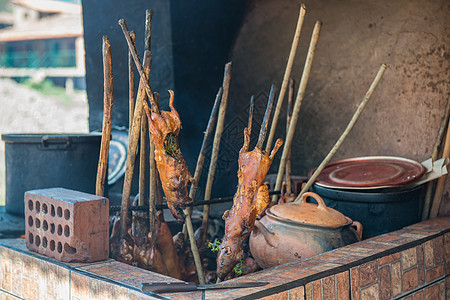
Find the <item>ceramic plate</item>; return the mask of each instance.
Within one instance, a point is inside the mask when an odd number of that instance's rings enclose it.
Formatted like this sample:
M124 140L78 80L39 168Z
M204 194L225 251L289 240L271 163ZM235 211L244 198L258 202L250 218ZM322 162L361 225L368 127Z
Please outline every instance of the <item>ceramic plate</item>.
M399 157L381 156L369 156L347 159L338 161L328 164L317 178L315 183L320 186L332 188L353 189L366 189L396 187L403 186L411 183L419 179L424 175L426 168L418 162L408 159Z

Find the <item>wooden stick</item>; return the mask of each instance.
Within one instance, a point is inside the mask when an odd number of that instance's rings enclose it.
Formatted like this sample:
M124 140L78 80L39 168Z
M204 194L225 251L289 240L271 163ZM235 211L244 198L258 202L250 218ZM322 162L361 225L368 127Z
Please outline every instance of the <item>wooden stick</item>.
M429 216L430 218L434 218L437 217L439 210L444 190L447 177L447 173L438 179L432 204ZM443 152L442 157L445 158L449 158L450 156L450 122L448 122L447 132L445 140Z
M158 173L157 173L155 157L154 150L155 152L155 146L152 140L151 133L149 132L150 153L149 154L149 182L150 180L149 187L149 231L153 233L155 229L156 213L156 201L157 197L156 197L159 186L157 184L157 179ZM160 98L159 94L155 92L154 97L156 105L159 106ZM146 106L146 102L145 103Z
M212 110L211 111L206 130L204 133L204 136L201 147L198 157L194 175L194 182L190 185L189 197L194 200L202 172L205 158L206 156L206 147L209 143L214 126L217 118L217 114L219 106L220 100L222 96L223 89L220 87L215 99ZM185 238L187 237L186 224L184 224L183 229L183 233L185 234ZM190 206L189 211L191 215L192 209Z
M188 231L189 238L191 249L193 256L198 278L200 284L205 284L205 280L204 278L201 260L197 246L195 236L191 219L191 215L188 209L187 208L182 211L184 212L186 216L185 221L186 227Z
M283 101L288 84L289 79L291 74L293 64L297 50L304 18L305 14L305 4L301 2L300 9L296 29L292 43L290 52L287 64L285 71L281 88L280 93L277 100L277 103L272 121L270 132L267 141L266 148L266 152L271 151L271 148L277 124Z
M254 113L255 102L254 99L254 95L252 95L250 99L249 113L248 122L247 128L249 136L250 136L252 129L252 125ZM243 150L246 151L248 151L248 146L247 148Z
M218 158L221 137L223 130L228 99L229 88L231 79L232 63L228 62L225 66L223 83L222 85L223 89L223 93L219 111L217 125L213 142L213 146L211 159L209 169L205 191L205 200L210 200L212 188L212 184L214 179L215 171ZM208 225L209 213L209 205L204 205L203 209L202 232L202 236L200 240L200 244L202 244L206 241L206 237Z
M286 141L285 141L276 181L275 190L281 190L282 182L284 175L287 157L292 144L294 134L300 110L301 104L305 94L306 87L314 58L315 52L319 37L322 23L320 21L316 21L309 47L303 71L300 83L295 102L289 129L286 135ZM278 195L274 195L272 198L272 202L273 204L277 203L278 199Z
M135 103L134 101L135 97L135 90L134 83L135 77L134 68L134 62L130 50L128 53L128 67L129 73L128 71L129 77L128 76L129 82L129 132L131 129L133 120ZM131 31L130 36L133 44L135 44L135 33Z
M148 82L148 75L145 73L139 58L135 45L133 45L128 28L124 19L119 19L118 23L122 29L130 50L136 66L141 77L141 81L139 82L143 82L144 86L144 90L147 94L148 99L152 107L154 106L156 107L155 101L153 97L153 93L150 86ZM159 113L159 110L156 112Z
M103 117L102 134L99 160L98 165L96 181L96 196L104 196L104 192L105 182L107 178L106 174L108 162L108 155L111 137L112 119L113 93L113 86L112 63L111 48L108 36L103 36L102 43L103 62L104 82L104 98L103 96L104 108Z
M139 167L139 196L138 201L139 205L145 205L145 186L146 176L147 154L147 119L144 115L141 122L140 154ZM153 12L152 10L146 10L145 32L144 39L145 50L150 52L151 38L151 24L152 20Z
M141 80L139 85L132 127L129 134L129 141L127 158L126 163L126 169L124 177L124 181L121 206L121 239L125 236L129 222L128 212L129 210L129 199L131 191L131 185L135 163L136 154L140 131L143 108L143 104L145 100L146 96L144 85L142 79ZM151 55L151 51L145 51L144 58L145 73L149 75L150 69Z
M286 124L286 133L288 130L289 126L292 115L292 109L294 93L295 85L295 81L292 77L290 80L289 86L288 101L287 109ZM289 149L288 152L286 162L286 173L285 177L286 187L286 194L288 195L292 193L291 178L291 149Z
M262 149L263 145L265 139L272 110L275 96L277 88L276 88L275 84L272 84L269 96L268 102L263 120L260 131L256 146L257 148Z
M443 139L447 128L450 114L450 99L448 99L444 115L442 119L436 140L434 145L432 154L431 159L432 159L432 163L436 161L438 157ZM426 191L424 199L424 206L422 214L422 221L427 220L429 216L429 212L431 204L431 199L434 185L435 181L434 180L427 183Z
M375 78L365 96L361 102L345 130L341 136L328 154L307 182L297 197L295 201L296 202L300 201L301 196L306 192L307 192L317 177L320 173L325 167L340 147L354 126L360 115L364 109L367 103L371 97L382 77L386 68L386 64L382 64Z

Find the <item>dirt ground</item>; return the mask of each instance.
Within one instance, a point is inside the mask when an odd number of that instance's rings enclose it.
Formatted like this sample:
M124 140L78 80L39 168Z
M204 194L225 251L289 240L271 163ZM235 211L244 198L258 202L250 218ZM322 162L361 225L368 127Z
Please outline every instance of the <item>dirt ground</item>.
M11 133L88 133L88 108L86 92L76 92L69 96L71 100L46 96L34 90L9 79L0 79L0 134ZM0 144L0 206L5 204L5 144L2 140Z

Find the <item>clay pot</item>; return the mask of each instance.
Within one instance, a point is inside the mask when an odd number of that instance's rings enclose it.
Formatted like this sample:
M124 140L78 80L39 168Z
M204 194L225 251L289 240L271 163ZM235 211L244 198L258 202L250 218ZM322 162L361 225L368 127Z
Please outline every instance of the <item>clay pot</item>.
M255 228L252 232L250 238L250 250L253 257L262 268L268 268L287 263L314 256L324 252L356 242L361 240L362 234L362 227L361 223L354 221L335 210L326 206L324 202L319 195L311 192L306 192L301 198L300 203L289 203L276 205L268 209L265 216L259 221L255 221ZM312 196L318 204L310 203L306 202L307 197Z

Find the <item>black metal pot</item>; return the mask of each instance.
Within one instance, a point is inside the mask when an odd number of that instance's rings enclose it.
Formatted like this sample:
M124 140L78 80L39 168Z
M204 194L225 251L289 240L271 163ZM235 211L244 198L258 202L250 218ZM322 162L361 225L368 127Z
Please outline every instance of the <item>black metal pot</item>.
M419 222L422 211L425 185L421 185L410 189L368 190L355 191L326 188L315 184L311 188L312 191L320 195L325 202L327 206L335 209L353 220L361 222L363 226L363 239L394 231L413 224Z
M6 212L24 217L24 193L29 190L56 187L60 187L95 194L96 174L99 156L101 140L101 133L92 133L88 134L3 134L2 139L5 143L6 187Z

